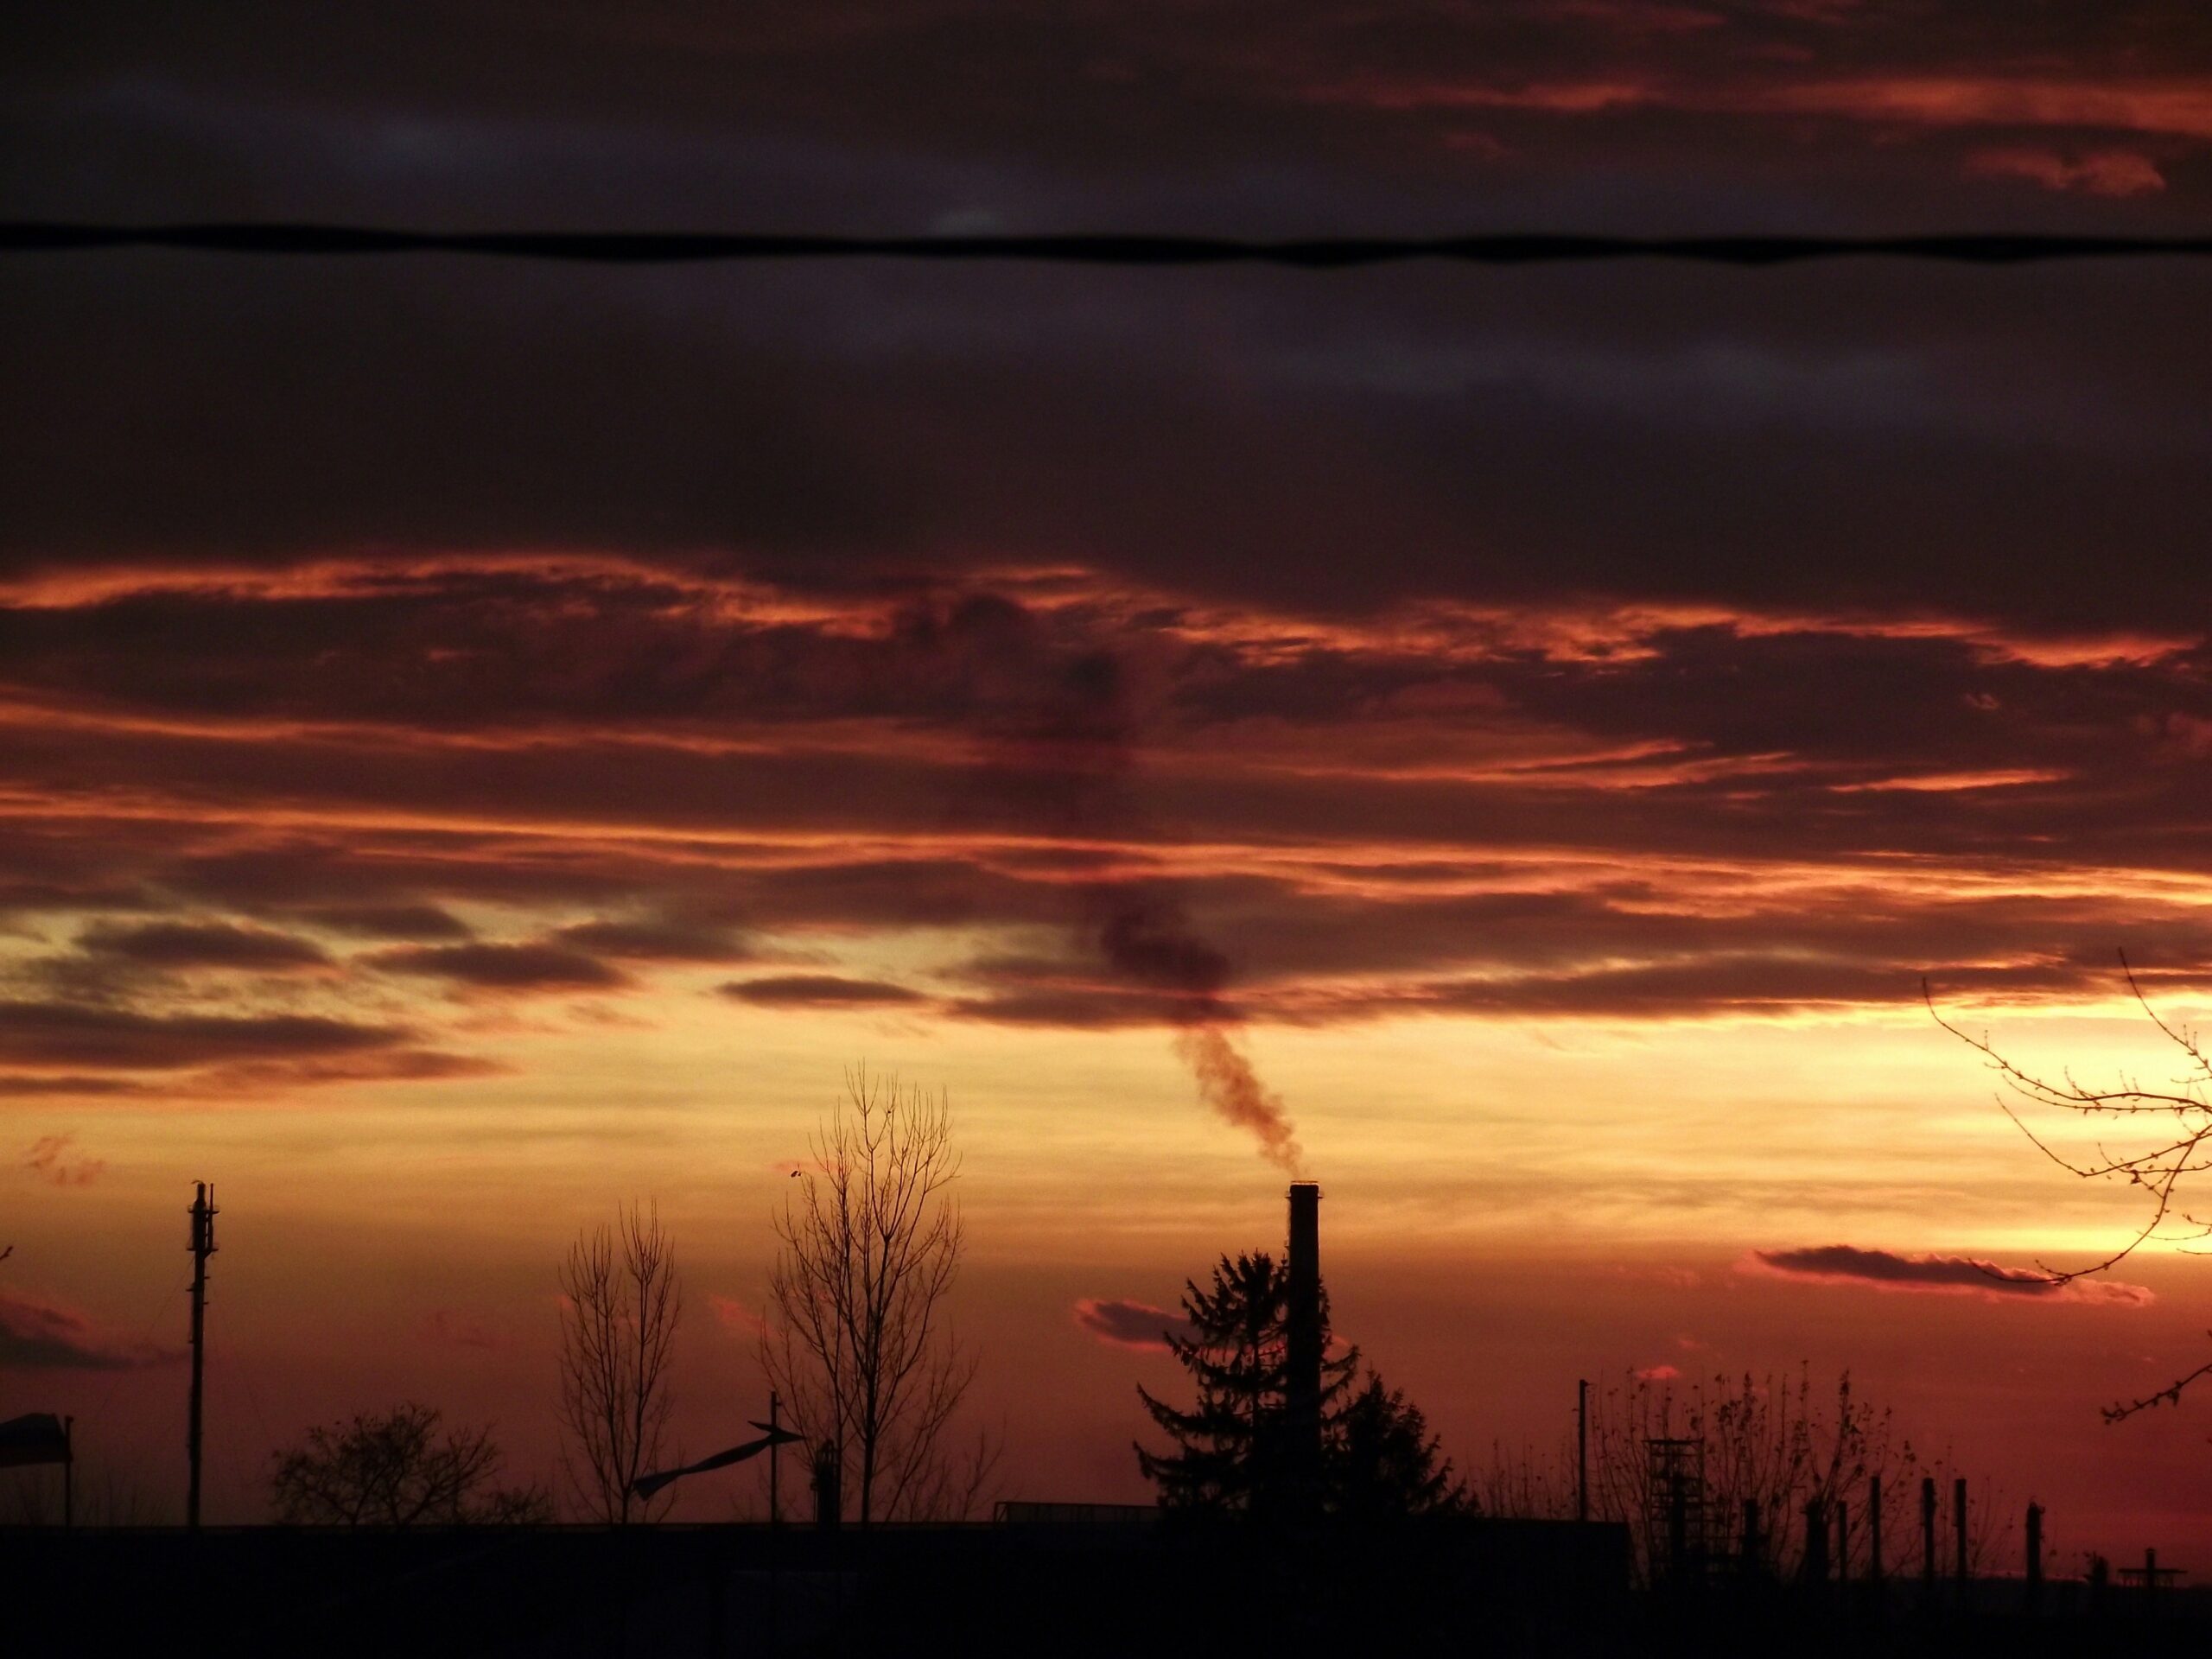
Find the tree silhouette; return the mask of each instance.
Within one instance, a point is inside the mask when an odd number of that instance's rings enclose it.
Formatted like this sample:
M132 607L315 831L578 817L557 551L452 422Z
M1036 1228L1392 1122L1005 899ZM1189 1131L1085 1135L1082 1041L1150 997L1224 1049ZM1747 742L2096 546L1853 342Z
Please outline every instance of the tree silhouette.
M561 1465L573 1496L590 1518L613 1524L658 1518L675 1500L672 1491L652 1501L635 1497L637 1478L664 1462L674 1348L683 1297L671 1242L656 1213L633 1203L619 1211L615 1228L602 1225L578 1236L561 1267L560 1408L566 1439Z
M349 1422L312 1427L302 1444L277 1452L270 1484L277 1520L292 1524L401 1527L417 1524L534 1523L551 1520L551 1501L538 1489L495 1486L504 1458L486 1428L457 1428L439 1436L440 1411L417 1404L405 1404L381 1415L357 1415Z
M1671 1370L1630 1370L1588 1396L1589 1515L1627 1525L1637 1572L1647 1582L1670 1564L1669 1516L1655 1503L1650 1446L1655 1439L1696 1441L1700 1454L1696 1478L1685 1490L1689 1511L1704 1521L1704 1548L1712 1554L1744 1561L1743 1517L1746 1503L1756 1506L1762 1532L1751 1560L1765 1572L1793 1577L1802 1566L1807 1505L1833 1519L1840 1505L1850 1511L1844 1573L1864 1579L1871 1568L1870 1481L1879 1480L1885 1571L1917 1571L1916 1491L1922 1478L1936 1476L1946 1491L1960 1471L1948 1458L1923 1458L1897 1426L1891 1410L1866 1400L1846 1371L1815 1385L1809 1363L1795 1370L1680 1376ZM1548 1459L1529 1452L1516 1461L1504 1455L1478 1478L1480 1508L1495 1516L1563 1519L1576 1513L1577 1448L1571 1432ZM1994 1561L2005 1535L1978 1480L1980 1512L1970 1524L1970 1560Z
M1398 1390L1389 1389L1379 1373L1370 1370L1364 1386L1353 1394L1329 1425L1325 1440L1325 1501L1332 1510L1349 1519L1372 1522L1402 1516L1459 1512L1467 1507L1465 1491L1448 1459L1440 1459L1440 1442L1429 1433L1424 1414Z
M1264 1513L1285 1503L1289 1460L1286 1454L1288 1270L1264 1251L1222 1256L1205 1290L1187 1281L1183 1304L1189 1332L1166 1332L1170 1350L1198 1386L1196 1404L1185 1411L1138 1388L1145 1409L1173 1445L1163 1453L1136 1446L1141 1470L1158 1488L1162 1506L1180 1510ZM1342 1403L1360 1360L1357 1349L1323 1361L1322 1402L1325 1440L1337 1433ZM1324 1289L1319 1316L1324 1355L1329 1348L1329 1304Z
M844 1471L843 1490L857 1497L859 1522L957 1518L970 1512L985 1491L999 1452L995 1440L980 1433L970 1447L954 1444L953 1422L976 1372L977 1360L952 1329L950 1298L966 1246L959 1205L950 1190L959 1172L949 1096L857 1068L846 1075L844 1096L827 1115L774 1224L779 1244L769 1281L770 1319L760 1336L761 1365L810 1446L833 1447Z

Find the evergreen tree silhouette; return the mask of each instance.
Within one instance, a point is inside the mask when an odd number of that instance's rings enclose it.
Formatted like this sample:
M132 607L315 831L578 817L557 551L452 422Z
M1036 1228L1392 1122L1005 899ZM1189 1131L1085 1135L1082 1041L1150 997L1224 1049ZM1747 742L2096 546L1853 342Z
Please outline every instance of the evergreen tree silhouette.
M1140 1445L1135 1447L1141 1470L1157 1485L1163 1507L1180 1510L1264 1513L1281 1505L1284 1498L1288 1269L1265 1251L1222 1256L1205 1290L1187 1281L1183 1302L1189 1332L1167 1334L1170 1349L1198 1385L1198 1400L1191 1410L1179 1409L1139 1387L1141 1400L1154 1422L1173 1441L1173 1450L1156 1453ZM1327 1358L1330 1326L1325 1289L1319 1302L1323 1352L1322 1402L1325 1435L1360 1361L1356 1348Z
M1378 1373L1370 1370L1365 1383L1331 1419L1325 1439L1325 1502L1332 1511L1351 1520L1371 1522L1402 1516L1461 1513L1471 1507L1463 1484L1455 1478L1450 1460L1440 1459L1440 1442L1428 1433L1424 1414L1398 1390L1389 1389Z

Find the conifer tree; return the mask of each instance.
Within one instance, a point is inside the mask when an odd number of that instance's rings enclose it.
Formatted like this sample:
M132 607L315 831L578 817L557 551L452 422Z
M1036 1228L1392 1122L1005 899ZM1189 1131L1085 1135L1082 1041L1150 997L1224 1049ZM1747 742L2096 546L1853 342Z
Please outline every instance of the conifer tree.
M1288 1271L1265 1251L1222 1256L1206 1291L1187 1281L1183 1302L1188 1333L1168 1333L1170 1349L1198 1385L1198 1402L1186 1412L1138 1389L1147 1413L1174 1445L1163 1453L1136 1446L1141 1469L1158 1487L1163 1507L1204 1511L1265 1511L1283 1495ZM1360 1358L1354 1348L1323 1363L1322 1394L1325 1433L1336 1417ZM1324 1291L1319 1312L1324 1354L1329 1347L1328 1303Z
M1378 1373L1370 1370L1364 1386L1350 1399L1330 1423L1325 1442L1325 1478L1329 1508L1345 1518L1370 1522L1401 1516L1455 1513L1469 1507L1463 1483L1456 1479L1449 1459L1440 1459L1440 1442L1428 1433L1424 1414L1398 1390L1389 1389Z

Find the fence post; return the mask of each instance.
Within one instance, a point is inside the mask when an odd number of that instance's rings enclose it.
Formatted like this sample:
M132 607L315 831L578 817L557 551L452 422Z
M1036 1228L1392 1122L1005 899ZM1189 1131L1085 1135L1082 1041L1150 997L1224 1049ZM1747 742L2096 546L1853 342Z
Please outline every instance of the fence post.
M1955 1581L1962 1589L1967 1584L1969 1576L1968 1546L1968 1510L1967 1482L1964 1477L1958 1477L1954 1482L1954 1517Z
M1806 1583L1815 1585L1824 1585L1828 1576L1827 1548L1828 1541L1826 1516L1821 1501L1816 1497L1808 1500L1804 1509L1805 1547L1801 1575Z
M2041 1599L2043 1575L2043 1547L2042 1529L2044 1512L2042 1506L2031 1501L2027 1507L2025 1523L2025 1593L2028 1610L2031 1612L2038 1610Z
M1869 1554L1868 1579L1878 1588L1885 1576L1881 1529L1882 1519L1881 1478L1876 1476L1870 1478L1868 1497Z

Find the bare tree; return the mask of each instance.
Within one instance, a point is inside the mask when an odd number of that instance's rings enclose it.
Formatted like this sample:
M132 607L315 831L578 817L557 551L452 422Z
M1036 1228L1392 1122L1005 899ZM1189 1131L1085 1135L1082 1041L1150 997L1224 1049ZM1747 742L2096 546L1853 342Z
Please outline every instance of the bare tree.
M663 1465L671 1403L671 1371L683 1297L672 1244L656 1212L632 1203L618 1212L615 1224L579 1233L562 1266L561 1416L567 1440L562 1456L563 1473L576 1501L592 1516L613 1525L658 1518L675 1500L672 1490L649 1502L637 1498L631 1489L639 1477Z
M1943 1017L1923 979L1923 998L1938 1026L1982 1055L2012 1100L1999 1096L1999 1106L2034 1147L2056 1166L2082 1180L2113 1180L2140 1190L2146 1207L2143 1224L2102 1259L2074 1268L2035 1264L2054 1286L2106 1272L2153 1241L2186 1244L2212 1237L2212 1223L2183 1207L2183 1189L2189 1178L2212 1166L2212 1063L2195 1031L2170 1023L2152 1007L2123 950L2119 963L2131 996L2181 1058L2181 1071L2158 1089L2140 1084L2123 1072L2107 1086L2084 1084L2068 1069L2053 1077L2026 1070L1999 1052L1986 1033L1977 1036ZM2133 1144L2113 1148L2100 1138L2087 1160L2063 1154L2028 1122L2018 1106L2055 1109L2084 1118L2113 1120L2133 1136ZM2212 1373L2210 1361L2145 1397L2107 1407L2101 1414L2114 1424L2159 1403L2177 1403L2190 1384Z
M810 1139L810 1155L774 1224L779 1245L769 1282L769 1317L760 1338L761 1363L810 1444L837 1446L846 1489L857 1496L859 1522L949 1517L966 1513L979 1498L997 1457L995 1444L980 1433L972 1445L956 1448L950 1426L977 1369L949 1323L949 1303L965 1243L959 1208L949 1190L959 1170L948 1096L856 1068L846 1075L844 1093Z
M277 1452L271 1484L276 1518L287 1524L400 1526L418 1524L535 1523L551 1519L550 1498L535 1488L503 1488L494 1485L504 1460L487 1428L456 1428L439 1437L440 1413L434 1408L409 1403L380 1416L358 1415L349 1422L312 1427L301 1445Z
M1809 1503L1832 1519L1839 1504L1848 1505L1854 1518L1847 1571L1864 1574L1869 1541L1864 1504L1869 1478L1880 1478L1889 1570L1899 1570L1912 1503L1911 1478L1934 1472L1895 1432L1889 1411L1877 1410L1854 1393L1847 1372L1836 1378L1832 1395L1813 1385L1808 1367L1796 1373L1682 1378L1662 1371L1632 1371L1590 1395L1588 1463L1591 1515L1627 1524L1636 1569L1648 1576L1665 1560L1667 1519L1651 1510L1650 1441L1675 1438L1698 1442L1702 1488L1688 1497L1709 1526L1705 1546L1716 1555L1742 1560L1745 1503L1756 1504L1762 1533L1753 1561L1764 1570L1791 1574L1802 1562L1802 1519ZM1491 1469L1472 1478L1477 1505L1485 1514L1560 1519L1575 1513L1576 1447L1570 1433L1548 1457L1530 1448L1495 1451Z
M1917 1576L1920 1572L1920 1481L1935 1479L1943 1500L1938 1514L1938 1577L1949 1577L1958 1554L1949 1494L1960 1471L1950 1458L1924 1458L1897 1433L1888 1409L1875 1409L1853 1390L1849 1373L1838 1376L1832 1396L1802 1364L1796 1373L1681 1378L1659 1371L1630 1371L1616 1384L1591 1391L1591 1514L1627 1524L1632 1564L1647 1576L1670 1548L1668 1517L1653 1514L1649 1442L1672 1437L1697 1442L1703 1486L1685 1495L1705 1522L1707 1554L1788 1578L1805 1565L1805 1509L1812 1505L1828 1522L1847 1508L1851 1523L1842 1573L1862 1580L1874 1570L1867 1504L1879 1479L1883 1520L1883 1573ZM1484 1515L1562 1520L1575 1513L1575 1434L1567 1430L1554 1450L1495 1446L1489 1468L1472 1476L1477 1505ZM2011 1539L2011 1508L2003 1495L1978 1479L1968 1490L1967 1572L1985 1573L2001 1562ZM1745 1552L1745 1502L1757 1505L1759 1531Z

